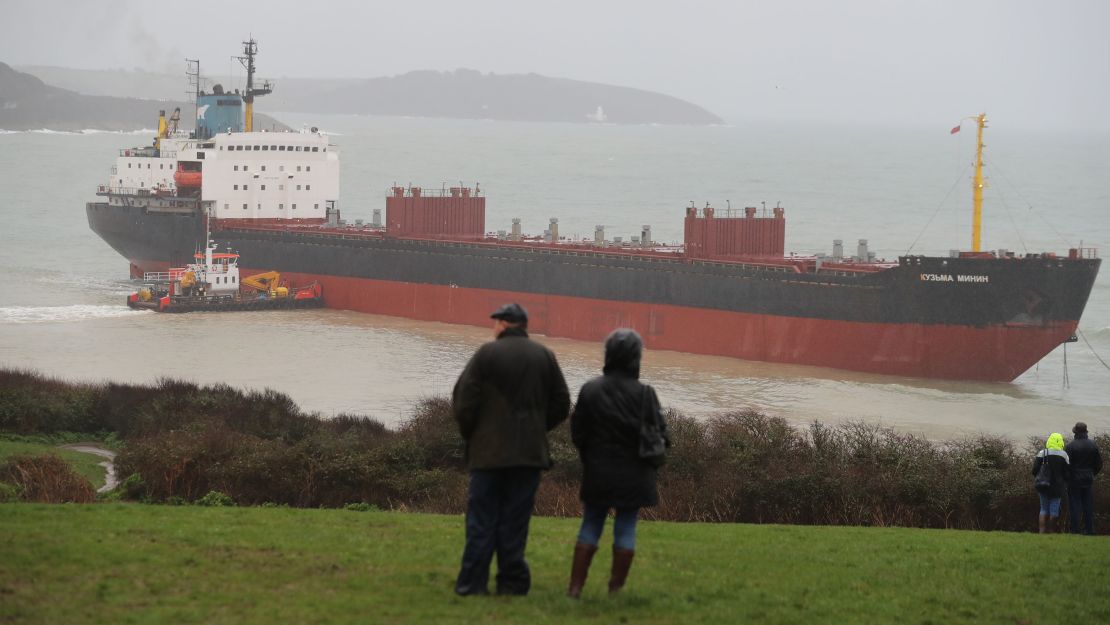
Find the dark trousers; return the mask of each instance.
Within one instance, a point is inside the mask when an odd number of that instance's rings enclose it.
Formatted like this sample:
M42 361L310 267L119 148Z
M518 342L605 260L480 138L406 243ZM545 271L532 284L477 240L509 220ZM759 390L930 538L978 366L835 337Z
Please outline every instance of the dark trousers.
M489 570L493 554L497 554L497 572L496 581L498 594L526 595L530 587L530 571L524 557L529 524L540 479L540 470L536 468L510 468L504 469L471 471L466 519L466 542L455 590L459 595L484 594L488 592Z
M1080 486L1073 484L1068 484L1070 526L1072 533L1080 533L1080 517L1085 516L1083 534L1094 535L1093 522L1094 513L1093 506L1093 486Z

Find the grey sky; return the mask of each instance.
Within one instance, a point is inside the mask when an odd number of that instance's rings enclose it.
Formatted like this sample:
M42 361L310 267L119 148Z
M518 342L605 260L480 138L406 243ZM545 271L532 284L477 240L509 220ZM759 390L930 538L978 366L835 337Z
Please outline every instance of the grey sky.
M183 57L199 58L214 73L226 73L241 40L251 33L260 43L262 77L372 77L422 69L448 70L463 67L498 73L528 72L637 87L667 93L698 103L731 120L824 120L848 122L947 124L985 109L995 121L1023 127L1109 130L1110 74L1110 2L1096 0L884 1L880 0L684 2L566 1L543 3L503 0L374 2L287 1L154 3L123 0L65 2L5 0L0 28L0 60L15 65L53 65L88 68L139 68L181 72Z

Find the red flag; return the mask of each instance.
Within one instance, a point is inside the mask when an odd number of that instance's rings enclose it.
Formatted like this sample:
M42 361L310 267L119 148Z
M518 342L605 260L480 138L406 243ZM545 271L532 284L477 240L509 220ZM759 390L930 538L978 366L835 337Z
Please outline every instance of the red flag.
M960 124L957 126L952 128L950 132L950 134L955 134L959 132L961 128Z

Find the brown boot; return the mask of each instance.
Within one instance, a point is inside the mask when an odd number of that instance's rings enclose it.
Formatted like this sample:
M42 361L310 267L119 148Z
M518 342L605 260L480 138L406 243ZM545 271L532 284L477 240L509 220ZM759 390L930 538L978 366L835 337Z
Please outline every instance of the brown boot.
M613 547L613 553L612 570L609 582L609 593L611 595L621 590L624 586L635 554L635 550L623 549Z
M571 575L568 589L567 596L576 599L580 598L581 593L587 578L588 572L592 559L598 548L597 546L579 542L575 545L573 558Z

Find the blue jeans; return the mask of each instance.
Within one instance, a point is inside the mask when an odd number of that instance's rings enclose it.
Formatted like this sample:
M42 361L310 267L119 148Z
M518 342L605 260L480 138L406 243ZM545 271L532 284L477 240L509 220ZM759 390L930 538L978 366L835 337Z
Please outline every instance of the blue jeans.
M493 555L496 551L498 571L496 581L498 594L526 595L530 587L530 571L524 557L529 523L540 478L540 468L509 468L505 469L471 471L466 518L466 542L455 590L459 595L488 594L489 569Z
M1040 514L1055 518L1059 516L1062 497L1051 497L1042 493L1038 493L1040 500Z
M584 502L584 509L583 518L578 538L579 542L595 546L599 544L603 531L609 508L592 505ZM635 550L635 536L639 508L616 509L614 525L614 547L629 550Z
M1069 501L1069 512L1071 528L1071 532L1076 534L1080 533L1080 520L1081 516L1085 517L1084 521L1083 534L1094 535L1093 522L1094 513L1093 506L1093 486L1080 486L1069 483L1068 487Z

